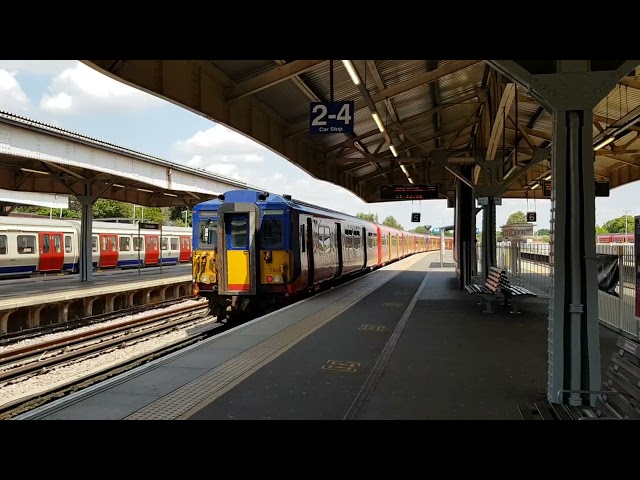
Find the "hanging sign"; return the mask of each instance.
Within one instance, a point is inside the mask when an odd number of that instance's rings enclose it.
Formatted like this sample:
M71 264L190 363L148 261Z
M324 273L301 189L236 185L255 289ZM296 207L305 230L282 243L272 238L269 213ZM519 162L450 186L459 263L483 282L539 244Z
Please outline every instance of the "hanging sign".
M338 102L314 102L310 103L310 119L309 134L315 134L353 133L354 125L354 115L355 105L354 101L340 101Z
M421 213L412 213L411 218L411 222L420 222L421 217Z
M536 222L536 212L527 212L526 216L527 220L527 222Z

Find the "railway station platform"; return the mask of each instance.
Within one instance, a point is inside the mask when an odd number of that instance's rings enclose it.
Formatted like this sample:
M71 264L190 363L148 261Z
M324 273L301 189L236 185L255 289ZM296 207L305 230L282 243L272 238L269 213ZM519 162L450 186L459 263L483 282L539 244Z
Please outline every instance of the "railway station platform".
M493 314L483 313L484 307L475 296L457 289L449 251L443 269L437 252L411 256L374 272L169 355L21 415L14 420L39 419L164 419L168 420L253 419L369 420L390 419L520 419L518 404L546 400L548 303L545 299L530 299L521 304L518 315L497 304ZM615 348L617 334L601 326L602 362L605 366Z
M103 313L108 313L133 306L189 295L192 291L192 276L190 263L159 268L151 267L138 270L107 270L95 273L92 281L81 282L78 275L64 275L0 281L0 334L27 329Z

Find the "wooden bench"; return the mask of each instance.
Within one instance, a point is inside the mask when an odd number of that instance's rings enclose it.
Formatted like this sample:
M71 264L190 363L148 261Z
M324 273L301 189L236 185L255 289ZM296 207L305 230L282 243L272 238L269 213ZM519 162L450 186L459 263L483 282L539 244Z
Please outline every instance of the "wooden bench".
M583 393L595 393L599 395L596 399L594 407L581 406L577 407L543 402L538 402L531 405L517 406L523 420L623 420L627 419L640 420L640 343L621 336L617 341L616 345L620 349L613 354L610 366L603 381L603 390Z
M494 266L490 267L488 276L484 285L474 284L465 285L465 290L471 294L477 294L486 301L486 306L485 313L493 313L492 306L492 302L496 300L503 282L506 277L506 273L501 269Z
M506 272L505 272L501 281L500 287L504 297L504 305L507 306L511 300L512 309L512 313L519 313L518 308L519 303L524 299L537 297L537 294L521 286L517 286L511 285Z

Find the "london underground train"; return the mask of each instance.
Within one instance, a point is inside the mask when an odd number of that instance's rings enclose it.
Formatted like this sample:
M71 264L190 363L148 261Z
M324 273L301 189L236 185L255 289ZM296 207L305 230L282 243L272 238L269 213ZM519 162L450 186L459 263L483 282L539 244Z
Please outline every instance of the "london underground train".
M0 216L0 278L5 277L25 276L43 273L77 273L79 268L80 234L81 224L80 220L53 219L38 217ZM191 262L191 228L163 226L161 240L159 230L142 230L138 238L138 226L134 224L94 221L92 225L92 261L95 269L102 269L160 265L160 259L162 255L162 266Z
M221 321L242 313L258 314L284 305L303 293L316 290L325 285L331 285L340 279L377 268L410 255L440 249L440 237L403 231L293 199L287 195L276 195L254 190L235 190L195 206L193 212L193 273L194 293L209 299L212 313ZM445 248L453 248L453 238L447 237Z

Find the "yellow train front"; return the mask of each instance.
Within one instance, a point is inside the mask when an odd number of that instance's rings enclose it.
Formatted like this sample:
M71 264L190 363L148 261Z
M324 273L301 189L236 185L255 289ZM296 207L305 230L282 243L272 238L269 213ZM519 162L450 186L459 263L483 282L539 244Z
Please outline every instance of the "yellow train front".
M293 276L294 262L291 241L291 213L286 202L266 202L269 193L250 190L229 191L218 198L195 206L193 212L193 281L195 294L208 298L212 313L220 320L257 315L279 308L285 303L287 296L286 283Z

